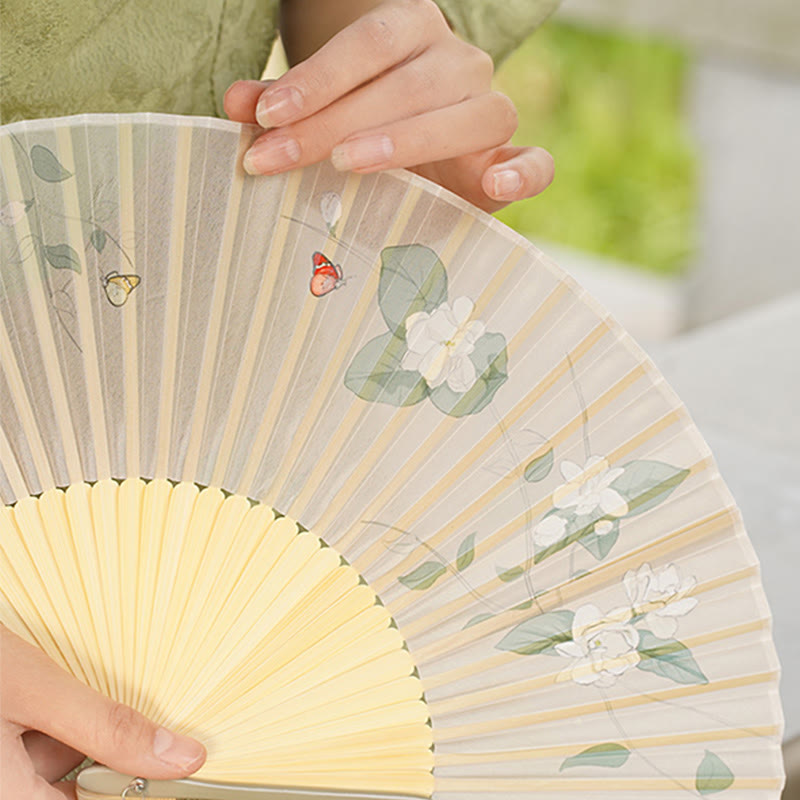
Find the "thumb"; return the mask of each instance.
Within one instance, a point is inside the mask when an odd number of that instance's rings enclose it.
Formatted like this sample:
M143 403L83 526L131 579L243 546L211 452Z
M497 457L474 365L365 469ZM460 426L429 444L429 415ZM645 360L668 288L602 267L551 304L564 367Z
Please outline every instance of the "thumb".
M549 152L539 147L519 147L508 144L430 164L415 167L412 171L436 182L487 212L492 213L506 206L511 202L533 196L543 191L552 182L554 175L553 159Z
M112 700L84 685L54 663L42 652L0 626L0 671L3 677L0 701L3 718L27 728L41 731L119 772L157 779L173 779L187 776L198 769L206 759L205 749L198 741L175 734L155 724L134 709Z

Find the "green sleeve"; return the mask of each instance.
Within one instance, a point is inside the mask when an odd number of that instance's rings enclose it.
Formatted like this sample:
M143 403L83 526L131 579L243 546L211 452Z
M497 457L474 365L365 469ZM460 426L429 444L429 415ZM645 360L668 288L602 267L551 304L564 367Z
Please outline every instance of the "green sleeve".
M132 2L98 2L94 0L0 0L0 118L4 124L19 119L60 116L80 113L144 111L202 115L221 115L224 91L236 78L259 78L275 36L279 0L136 0Z
M505 58L558 7L560 0L435 0L456 32L465 39L489 53L497 64Z
M260 77L276 34L279 0L140 0L126 3L99 3L94 0L0 0L0 122L7 123L18 119L60 116L79 113L145 111L184 114L222 115L222 99L226 88L236 79ZM456 31L500 61L556 7L558 0L437 0Z

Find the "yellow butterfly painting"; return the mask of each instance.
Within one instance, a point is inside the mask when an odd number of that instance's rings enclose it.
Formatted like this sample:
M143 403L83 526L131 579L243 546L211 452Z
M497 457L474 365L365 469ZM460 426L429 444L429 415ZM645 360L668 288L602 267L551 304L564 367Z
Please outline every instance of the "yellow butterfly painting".
M122 275L114 271L104 276L103 280L105 293L111 304L117 307L123 306L132 292L141 282L140 276L133 274Z

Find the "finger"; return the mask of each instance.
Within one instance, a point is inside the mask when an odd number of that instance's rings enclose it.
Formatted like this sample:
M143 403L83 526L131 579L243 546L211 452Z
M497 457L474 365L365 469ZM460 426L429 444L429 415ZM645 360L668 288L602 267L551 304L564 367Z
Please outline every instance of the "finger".
M268 131L257 139L245 155L244 168L252 174L275 174L282 171L319 162L329 157L334 146L357 133L458 103L473 94L484 94L490 82L491 65L486 63L487 56L475 48L460 49L458 74L445 67L454 48L446 46L432 49L410 62L385 74L378 79L356 90L309 118L290 125Z
M25 793L20 794L17 796L26 800L64 800L65 797L75 800L76 797L74 787L67 787L63 791L58 785L52 786L39 776L35 776L30 783L25 784L27 789ZM13 779L10 785L13 785Z
M226 114L231 120L246 124L258 124L255 115L256 103L263 92L273 81L242 80L234 82L227 90L223 99L223 106Z
M184 777L197 769L205 759L205 751L200 743L159 727L131 708L115 702L85 686L55 664L41 651L0 627L0 668L3 678L0 700L5 718L28 728L39 730L118 771L163 779Z
M285 125L315 113L354 89L425 49L437 37L450 32L444 17L433 0L390 0L365 14L331 38L320 50L290 70L264 91L257 104L256 117L261 126L267 128Z
M499 93L488 93L452 106L393 123L351 138L334 148L331 159L337 169L365 173L392 168L406 167L453 158L461 155L487 150L508 141L516 128L517 121L515 108L509 99ZM480 124L487 119L489 124Z
M488 198L503 204L535 196L543 191L552 183L554 176L554 162L550 153L541 147L523 148L513 157L496 162L485 171L481 180L482 188Z
M62 781L53 785L53 789L61 793L61 795L69 800L77 800L76 789L76 781Z
M35 773L22 741L19 729L4 721L0 720L0 763L2 779L0 783L4 799L8 790L12 791L10 797L31 800L63 800L63 795L56 790L43 778Z
M84 759L84 755L73 748L38 731L28 731L23 734L22 739L35 772L51 783L61 778L81 763Z

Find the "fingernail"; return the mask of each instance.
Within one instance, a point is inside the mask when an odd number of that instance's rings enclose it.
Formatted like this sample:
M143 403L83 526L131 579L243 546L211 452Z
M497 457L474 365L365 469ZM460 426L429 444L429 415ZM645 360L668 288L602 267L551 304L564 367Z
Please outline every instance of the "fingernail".
M300 160L300 146L296 140L285 136L277 136L257 143L246 152L243 161L243 166L246 172L253 175L277 173L290 168Z
M193 768L197 768L205 757L205 750L199 742L189 738L176 735L161 726L156 732L153 745L153 753L160 761L173 767L177 767L183 770L189 770Z
M302 94L295 87L282 87L261 95L257 104L256 118L259 125L265 128L273 127L284 124L296 118L302 110L303 100Z
M384 164L390 160L394 152L394 144L388 135L369 136L345 142L335 147L332 152L331 159L334 167L340 171L346 171L378 166Z
M493 196L497 198L502 198L514 194L520 189L522 182L520 174L515 170L508 169L496 172L493 177Z

